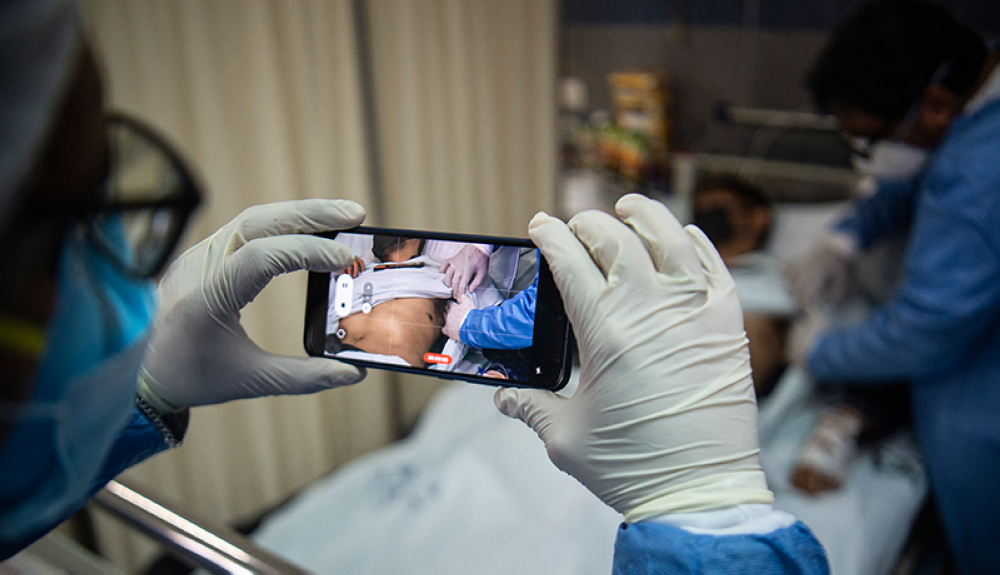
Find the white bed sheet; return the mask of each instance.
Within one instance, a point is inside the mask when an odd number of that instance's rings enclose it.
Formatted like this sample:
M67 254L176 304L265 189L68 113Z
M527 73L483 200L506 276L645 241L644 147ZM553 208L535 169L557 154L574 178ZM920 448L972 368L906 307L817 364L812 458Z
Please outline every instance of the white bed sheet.
M264 547L315 573L497 574L610 574L615 532L621 517L571 478L550 464L541 441L523 423L503 417L492 404L493 388L467 384L452 384L442 389L429 406L411 437L349 464L307 490L263 524L253 537Z
M454 383L441 389L410 438L355 461L308 489L266 521L253 537L264 547L316 573L501 574L608 574L611 570L614 538L621 516L605 506L577 482L551 465L540 441L524 424L498 414L492 402L493 388ZM786 480L799 445L811 426L819 407L810 398L808 378L795 369L789 371L761 409L762 462L776 498L776 508L791 512L811 527L828 552L833 574L889 574L927 491L917 451L905 436L896 437L879 450L863 450L842 490L816 498L792 488Z

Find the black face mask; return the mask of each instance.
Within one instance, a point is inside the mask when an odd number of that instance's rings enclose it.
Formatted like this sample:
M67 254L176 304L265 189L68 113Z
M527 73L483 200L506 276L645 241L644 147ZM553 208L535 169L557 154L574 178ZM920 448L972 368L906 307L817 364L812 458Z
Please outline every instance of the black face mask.
M703 211L695 211L693 219L693 224L700 228L712 242L716 245L727 242L733 238L734 232L729 213L727 209L721 207Z

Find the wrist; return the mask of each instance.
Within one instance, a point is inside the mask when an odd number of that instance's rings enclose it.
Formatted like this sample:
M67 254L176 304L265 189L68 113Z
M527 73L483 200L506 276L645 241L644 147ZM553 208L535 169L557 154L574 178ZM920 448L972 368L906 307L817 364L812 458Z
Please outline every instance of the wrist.
M765 534L791 526L797 520L794 516L785 512L775 510L771 504L742 504L730 507L700 512L672 514L650 518L645 522L670 525L695 534L720 535Z
M675 514L684 514L708 511L741 505L761 504L772 505L774 500L773 493L768 489L763 470L759 468L753 469L721 472L672 486L663 493L635 506L624 514L626 522L631 523L646 521L652 518Z
M158 412L165 413L176 412L184 408L182 407L174 406L153 389L149 382L152 378L143 366L138 375L135 391L136 395Z
M149 386L141 373L137 383L135 395L136 406L143 414L156 428L164 440L171 448L179 446L183 440L189 424L190 412L189 408L175 409L156 394Z
M858 254L860 250L860 243L856 235L845 230L834 230L827 235L823 240L824 244L836 254L846 259L852 258Z

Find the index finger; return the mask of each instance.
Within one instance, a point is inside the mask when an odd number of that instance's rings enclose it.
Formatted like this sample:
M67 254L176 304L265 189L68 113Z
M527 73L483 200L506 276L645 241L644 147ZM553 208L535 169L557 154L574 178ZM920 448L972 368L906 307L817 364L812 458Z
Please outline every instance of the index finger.
M227 252L231 253L248 242L259 238L292 234L311 234L321 232L353 228L361 224L365 218L365 209L359 204L349 200L310 199L279 202L249 207L226 225L229 236Z
M629 194L621 198L617 203L615 208L621 219L648 243L650 256L659 272L672 277L680 277L687 276L697 281L704 282L702 263L690 236L673 215L663 204L637 194Z
M565 223L540 211L530 222L528 232L529 236L544 256L552 273L554 282L562 296L570 321L575 322L582 317L590 303L596 300L606 283L605 277L594 262L586 248L572 232Z

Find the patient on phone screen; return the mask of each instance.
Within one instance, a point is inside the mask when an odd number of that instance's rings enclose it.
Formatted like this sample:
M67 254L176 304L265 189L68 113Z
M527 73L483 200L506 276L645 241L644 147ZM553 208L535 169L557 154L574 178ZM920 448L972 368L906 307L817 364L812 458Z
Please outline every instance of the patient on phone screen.
M375 354L397 356L412 366L424 366L424 354L431 350L438 341L444 321L444 307L452 292L442 281L443 275L434 264L422 255L424 239L378 235L374 237L373 253L380 263L366 270L360 257L345 272L355 277L355 295L350 315L340 319L336 335L342 346Z

